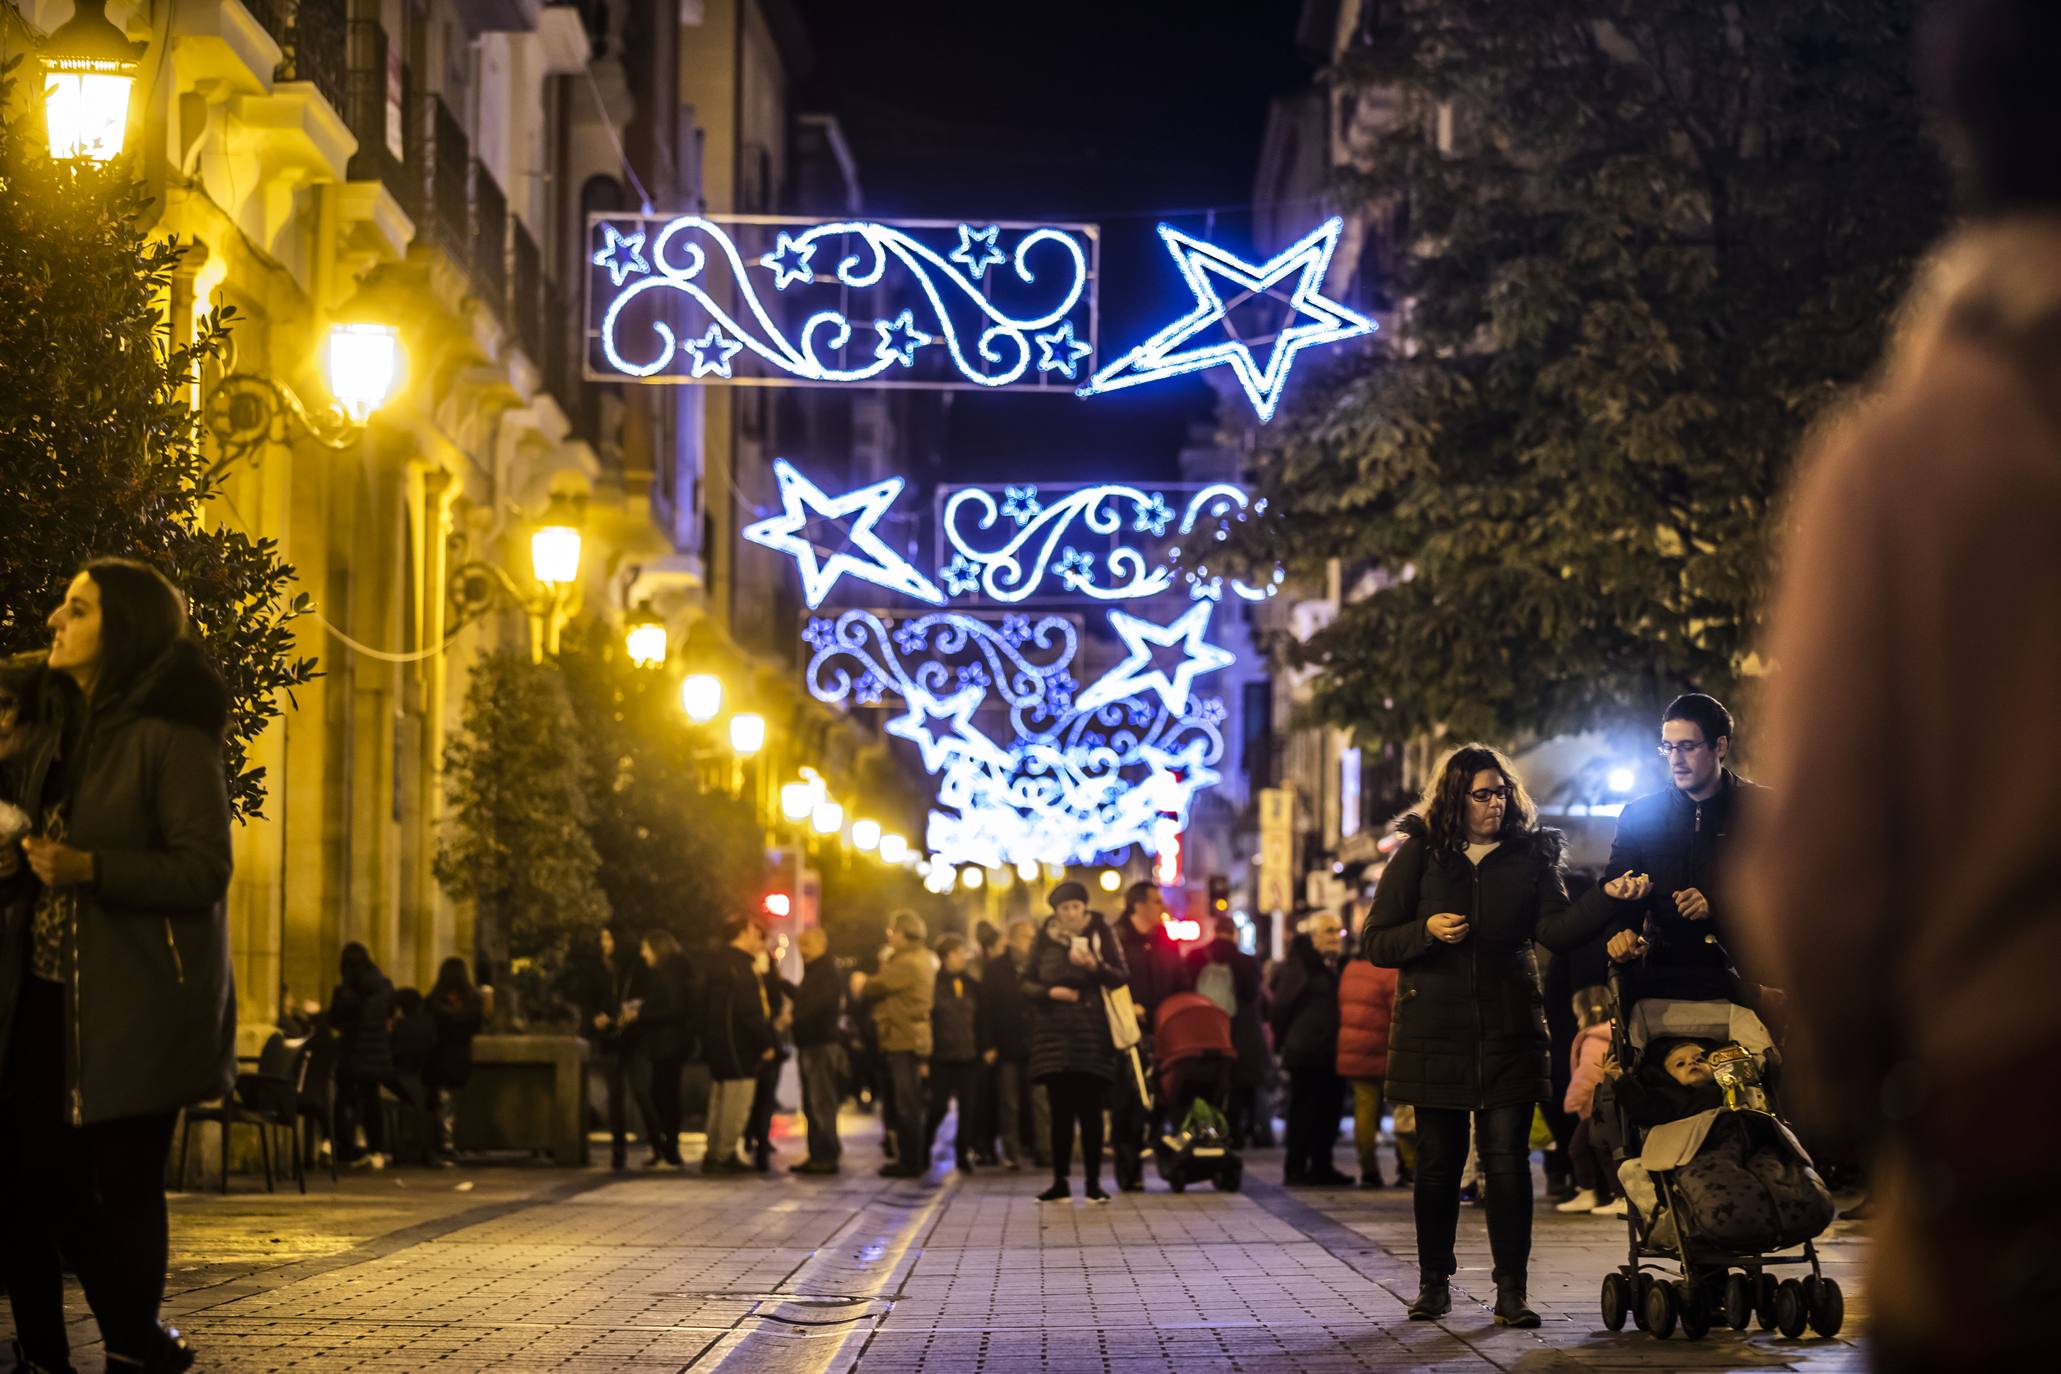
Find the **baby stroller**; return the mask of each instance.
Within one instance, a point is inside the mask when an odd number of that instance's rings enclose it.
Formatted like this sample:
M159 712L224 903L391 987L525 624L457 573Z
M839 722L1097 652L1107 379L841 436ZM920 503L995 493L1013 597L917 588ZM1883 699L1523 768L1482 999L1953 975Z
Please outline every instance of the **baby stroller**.
M1219 1191L1237 1192L1242 1184L1242 1160L1232 1147L1227 1112L1236 1056L1229 1015L1206 997L1196 993L1178 993L1159 1002L1155 1018L1156 1069L1169 1128L1153 1144L1157 1171L1173 1192L1183 1192L1190 1182L1211 1181Z
M1772 1040L1756 1013L1729 1000L1676 1000L1648 997L1625 1009L1622 973L1613 967L1609 980L1620 1011L1612 1030L1613 1051L1628 1075L1639 1065L1641 1052L1659 1040L1685 1039L1722 1042L1708 1059L1724 1105L1640 1132L1617 1091L1610 1102L1617 1160L1639 1160L1651 1179L1658 1205L1645 1215L1635 1199L1628 1211L1628 1263L1604 1277L1601 1294L1602 1319L1610 1330L1621 1331L1629 1315L1637 1327L1665 1340L1679 1330L1686 1339L1699 1340L1719 1321L1743 1331L1751 1320L1796 1339L1808 1328L1829 1339L1842 1328L1845 1305L1838 1283L1823 1276L1813 1239L1831 1221L1830 1199L1802 1147L1784 1121L1758 1067ZM1690 1169L1705 1144L1720 1141L1770 1154L1768 1169L1822 1194L1822 1209L1777 1203L1771 1193L1744 1199L1779 1221L1747 1244L1741 1206L1709 1205ZM1726 1175L1754 1194L1756 1175L1741 1167ZM1807 1277L1778 1279L1774 1271L1787 1265L1808 1269ZM1731 1237L1712 1234L1727 1223L1734 1228ZM1722 1157L1712 1161L1720 1170L1731 1168Z

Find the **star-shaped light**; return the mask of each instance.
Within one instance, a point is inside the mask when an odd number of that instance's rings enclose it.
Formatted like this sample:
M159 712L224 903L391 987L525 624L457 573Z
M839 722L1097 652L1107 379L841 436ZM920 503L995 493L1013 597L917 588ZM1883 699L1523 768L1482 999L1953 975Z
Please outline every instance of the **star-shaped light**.
M1139 504L1134 515L1133 528L1134 532L1149 533L1155 537L1163 536L1174 516L1162 493L1155 492L1150 494L1149 499Z
M1252 264L1163 224L1158 230L1197 300L1195 309L1101 371L1078 392L1084 397L1223 365L1231 367L1262 422L1272 419L1296 353L1310 347L1342 341L1374 332L1374 320L1320 294L1324 278L1344 224L1336 216L1283 253L1262 264ZM1242 296L1272 294L1292 277L1295 281L1286 301L1306 321L1283 325L1263 363L1244 340L1229 335L1229 304L1210 277L1227 279Z
M963 554L958 554L940 571L948 592L953 595L964 595L976 591L981 581L981 571L978 565Z
M935 338L915 328L912 310L905 309L893 320L875 320L875 326L880 335L876 350L876 358L893 358L905 367L913 366L917 349L936 343Z
M642 230L625 236L612 224L604 223L605 247L593 255L592 262L609 270L613 287L621 287L629 275L649 273L650 265L641 252L646 237Z
M945 594L884 542L874 528L905 487L903 478L892 478L832 499L783 458L773 464L784 513L752 524L741 532L744 539L795 558L801 572L806 603L813 611L841 577L847 574L932 604L943 604ZM865 557L840 549L823 558L806 536L810 519L844 520L855 516L848 533L849 546Z
M784 230L778 232L774 249L758 258L759 263L775 272L775 288L783 291L791 285L813 280L814 274L811 259L817 246L816 242L801 242Z
M1001 515L1014 520L1020 526L1028 524L1042 508L1037 493L1037 487L1033 485L1024 487L1008 486L1005 490L1005 499L1001 507Z
M924 689L911 685L904 693L909 710L886 724L886 732L917 744L926 772L938 773L955 755L1005 768L1009 760L1003 750L971 724L971 717L985 699L985 690L970 686L942 700Z
M1075 337L1072 322L1068 320L1049 333L1033 336L1041 351L1038 366L1039 372L1057 371L1069 380L1075 379L1079 360L1093 351L1092 345Z
M691 377L698 377L711 373L726 379L732 377L732 358L744 348L743 342L726 337L718 326L712 325L707 334L699 339L686 341L685 347L692 355Z
M1121 611L1112 610L1108 619L1130 650L1124 660L1074 698L1075 710L1086 711L1148 690L1156 692L1170 711L1184 712L1195 677L1230 666L1236 659L1230 652L1204 641L1216 603L1200 600L1169 625L1161 626ZM1171 675L1153 665L1152 647L1171 648L1180 645L1184 656Z
M1173 814L1184 827L1188 823L1190 805L1195 793L1222 780L1221 775L1203 761L1210 744L1204 738L1195 737L1176 753L1149 744L1140 749L1139 754L1151 767L1151 772L1138 789L1160 814Z
M968 268L976 280L981 280L989 266L1006 262L1008 258L998 247L999 227L991 226L978 230L963 224L958 228L960 245L948 254L949 260L961 263Z

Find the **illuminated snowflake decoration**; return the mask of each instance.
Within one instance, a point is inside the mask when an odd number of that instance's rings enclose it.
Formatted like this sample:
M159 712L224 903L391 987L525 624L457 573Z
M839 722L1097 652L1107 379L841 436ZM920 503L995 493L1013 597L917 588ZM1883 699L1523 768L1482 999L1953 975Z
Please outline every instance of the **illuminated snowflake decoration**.
M1036 517L1041 509L1036 486L1019 487L1011 486L1006 488L1005 499L1001 508L1002 515L1014 521L1020 526L1026 525Z

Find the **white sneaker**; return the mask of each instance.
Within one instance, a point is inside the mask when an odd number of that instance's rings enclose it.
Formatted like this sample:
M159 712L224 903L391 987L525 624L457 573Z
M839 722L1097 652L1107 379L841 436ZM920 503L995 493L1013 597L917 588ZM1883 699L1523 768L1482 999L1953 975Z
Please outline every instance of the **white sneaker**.
M1628 1215L1628 1206L1625 1198L1621 1196L1609 1204L1593 1208L1592 1215L1621 1218Z
M1594 1189L1582 1189L1572 1198L1555 1206L1556 1212L1570 1214L1588 1212L1593 1212L1600 1206L1600 1200Z

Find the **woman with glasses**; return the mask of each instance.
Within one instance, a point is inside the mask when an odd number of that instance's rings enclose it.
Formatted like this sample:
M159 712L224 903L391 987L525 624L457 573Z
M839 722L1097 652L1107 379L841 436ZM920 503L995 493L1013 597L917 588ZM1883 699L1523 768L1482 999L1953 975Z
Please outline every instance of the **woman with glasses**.
M1388 1060L1387 1096L1416 1109L1418 1140L1414 1195L1421 1290L1408 1312L1413 1320L1437 1319L1449 1313L1461 1176L1472 1129L1485 1179L1498 1325L1537 1327L1540 1319L1525 1304L1533 1200L1528 1139L1534 1107L1552 1094L1548 1033L1532 944L1566 950L1600 935L1611 907L1599 900L1571 907L1562 877L1562 834L1538 826L1535 808L1506 757L1487 745L1471 744L1455 750L1437 770L1420 804L1396 823L1407 840L1394 854L1378 886L1364 946L1372 964L1400 969ZM1628 895L1633 878L1624 878L1613 896Z

